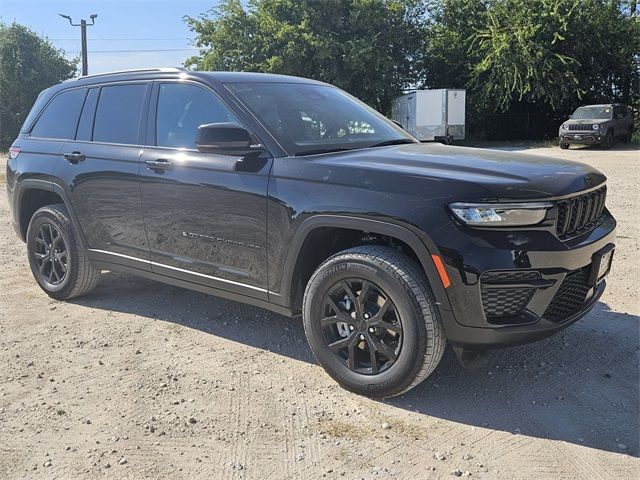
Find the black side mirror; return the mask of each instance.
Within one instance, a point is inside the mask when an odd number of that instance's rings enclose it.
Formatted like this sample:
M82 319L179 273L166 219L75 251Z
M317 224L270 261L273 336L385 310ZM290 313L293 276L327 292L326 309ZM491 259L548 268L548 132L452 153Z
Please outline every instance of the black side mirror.
M624 118L624 114L619 114L615 117L618 119L620 119Z
M245 156L253 152L259 152L265 148L253 138L250 133L243 127L235 123L213 123L209 124L201 125L198 129L196 137L196 146L199 151L205 153L213 153L222 155Z

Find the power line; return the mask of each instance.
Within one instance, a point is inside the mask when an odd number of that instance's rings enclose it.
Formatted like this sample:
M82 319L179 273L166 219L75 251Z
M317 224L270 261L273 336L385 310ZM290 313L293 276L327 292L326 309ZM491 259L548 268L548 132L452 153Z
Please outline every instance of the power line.
M91 38L92 42L95 41L179 41L190 40L184 36L183 38ZM76 41L76 38L48 38L48 40L53 41Z
M141 49L133 50L135 49L119 50L91 50L91 54L110 53L132 53L155 52L169 52L192 51L197 51L200 49L194 48L185 48L183 49ZM76 54L81 53L80 51L66 51L67 54Z

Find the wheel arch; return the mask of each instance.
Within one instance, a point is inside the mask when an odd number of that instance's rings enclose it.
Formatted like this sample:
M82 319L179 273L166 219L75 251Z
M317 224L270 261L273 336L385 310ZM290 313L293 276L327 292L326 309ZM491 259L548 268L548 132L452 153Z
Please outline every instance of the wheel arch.
M436 246L427 237L425 242L414 232L403 226L383 221L358 217L335 215L315 215L304 220L296 231L287 253L282 271L281 290L276 294L270 292L270 301L292 308L293 313L298 313L296 306L296 296L300 294L299 288L304 289L304 285L296 285L305 262L304 249L308 242L320 229L335 229L356 231L385 236L403 243L410 249L422 270L425 274L433 292L439 307L447 310L451 309L448 297L437 270L431 256L438 253Z
M74 211L71 202L63 188L54 182L46 180L34 179L25 179L16 184L16 208L18 224L18 233L23 241L25 241L28 226L31 218L38 209L44 206L56 203L63 203L68 211L79 238L82 246L86 248L85 238Z

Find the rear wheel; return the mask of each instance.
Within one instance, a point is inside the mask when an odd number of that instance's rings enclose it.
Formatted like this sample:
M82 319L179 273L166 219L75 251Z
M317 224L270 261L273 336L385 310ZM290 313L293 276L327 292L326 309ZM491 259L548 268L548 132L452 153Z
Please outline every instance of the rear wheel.
M446 342L444 333L433 296L423 273L412 260L392 249L376 246L363 246L346 250L328 259L315 271L306 288L303 307L305 332L314 355L330 376L346 389L371 397L390 397L404 393L424 380L437 366L442 356Z
M614 136L612 131L608 131L606 136L602 144L601 145L602 148L607 150L611 148L613 146L614 140Z
M57 299L69 299L86 294L97 285L100 272L91 266L79 241L77 234L64 204L56 204L43 207L36 211L31 219L27 232L27 246L29 263L33 274L39 286L50 296Z

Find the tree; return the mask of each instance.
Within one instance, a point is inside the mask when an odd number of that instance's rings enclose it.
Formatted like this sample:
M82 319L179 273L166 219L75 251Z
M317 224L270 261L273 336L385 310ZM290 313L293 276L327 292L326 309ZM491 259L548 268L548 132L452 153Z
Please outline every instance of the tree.
M220 5L197 18L186 17L185 21L196 34L196 45L201 48L200 54L187 60L186 65L205 70L237 70L296 75L328 82L344 89L385 113L389 112L392 99L421 77L419 57L422 53L424 16L422 2L411 0L250 0L246 9L239 0L225 0Z
M0 146L7 148L18 134L19 130L38 95L42 90L65 79L72 77L76 71L77 60L67 60L61 50L57 49L47 40L42 38L25 26L14 23L8 26L0 22Z
M619 101L632 104L640 99L640 20L635 2L611 0L434 0L428 3L429 22L426 28L424 83L427 87L466 87L468 91L468 124L475 133L503 135L510 130L515 135L550 136L556 134L559 122L580 104Z
M501 110L506 110L515 100L546 103L553 108L583 94L576 71L579 66L579 60L565 53L564 43L580 0L527 0L526 6L522 0L495 0L487 11L486 25L474 34L469 49L479 56L479 61L473 66L469 86L476 90L481 101L494 105Z

